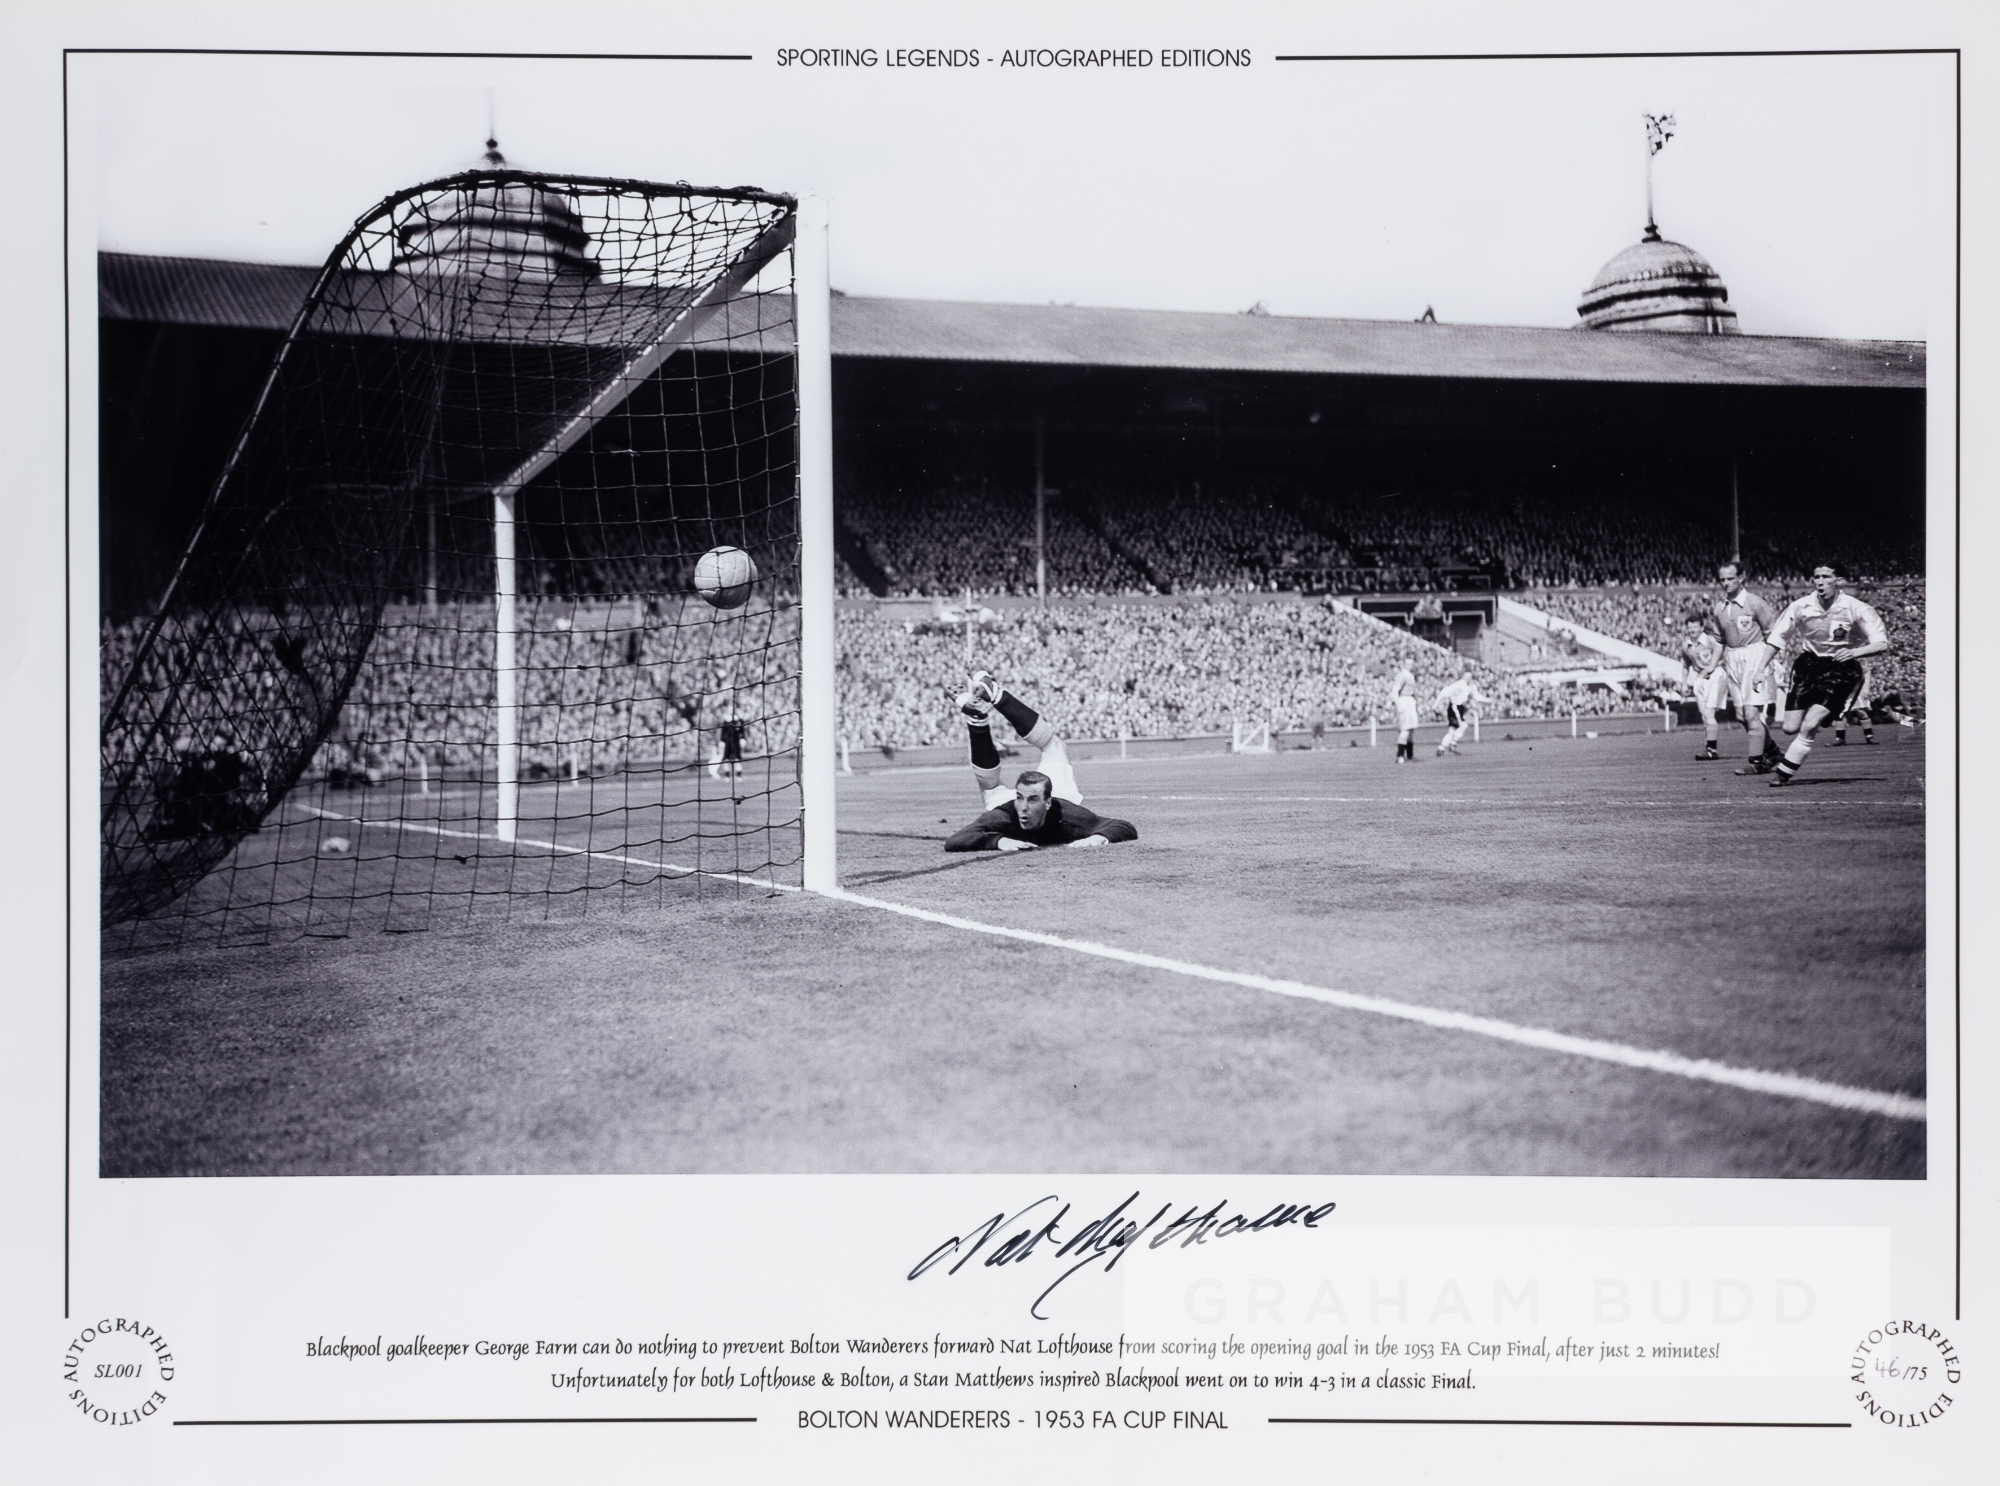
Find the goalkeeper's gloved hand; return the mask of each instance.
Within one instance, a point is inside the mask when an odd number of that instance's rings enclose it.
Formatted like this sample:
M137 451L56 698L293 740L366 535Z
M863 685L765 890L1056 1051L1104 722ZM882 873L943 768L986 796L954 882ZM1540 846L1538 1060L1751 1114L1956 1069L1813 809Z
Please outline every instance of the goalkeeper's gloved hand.
M1003 838L998 842L997 849L1003 852L1015 852L1038 849L1036 843L1014 838Z
M1092 834L1078 839L1068 844L1073 848L1083 848L1102 847L1109 844L1106 838L1100 835Z

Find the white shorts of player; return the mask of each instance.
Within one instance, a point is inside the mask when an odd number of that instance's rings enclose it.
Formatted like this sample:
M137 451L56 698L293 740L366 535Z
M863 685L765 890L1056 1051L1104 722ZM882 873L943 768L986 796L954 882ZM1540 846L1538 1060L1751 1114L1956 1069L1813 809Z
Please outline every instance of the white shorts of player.
M1419 724L1418 709L1414 698L1407 696L1400 696L1395 699L1398 730L1408 730L1416 728Z
M1751 662L1761 651L1761 647L1755 645L1725 649L1720 672L1727 678L1725 695L1735 698L1740 711L1775 703L1779 700L1771 667L1768 663L1758 669L1753 676L1750 671Z
M1055 737L1041 751L1036 769L1051 779L1053 797L1081 805L1083 800L1065 744L1060 737ZM993 809L1015 798L1015 787L1009 783L984 790L981 795L986 809Z
M1727 694L1725 675L1719 666L1706 677L1694 677L1690 689L1693 699L1704 716L1712 716L1719 711Z

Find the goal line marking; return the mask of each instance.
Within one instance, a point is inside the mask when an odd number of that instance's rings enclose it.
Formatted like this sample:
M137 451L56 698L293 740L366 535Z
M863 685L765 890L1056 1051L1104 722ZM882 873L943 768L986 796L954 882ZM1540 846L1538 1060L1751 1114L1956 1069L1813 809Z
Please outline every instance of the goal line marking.
M949 927L1047 946L1152 969L1314 1001L1344 1009L1420 1023L1443 1030L1470 1033L1529 1047L1844 1109L1921 1122L1927 1120L1927 1101L1908 1095L1846 1086L1802 1076L1748 1068L1510 1023L1502 1020L1439 1009L1243 972L1231 971L1062 936L990 924L844 891L834 894L838 899Z
M685 876L703 876L786 892L803 891L797 886L735 873L715 871L521 837L508 844L495 834L460 831L399 819L379 820L341 814L302 804L302 809L319 818L358 825L411 831L442 837L542 849L556 855L587 857L669 872Z

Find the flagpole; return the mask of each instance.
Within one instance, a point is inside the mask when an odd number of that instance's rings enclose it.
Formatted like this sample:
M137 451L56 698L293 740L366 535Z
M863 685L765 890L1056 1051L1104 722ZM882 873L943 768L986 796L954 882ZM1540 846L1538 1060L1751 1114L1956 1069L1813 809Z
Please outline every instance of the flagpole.
M1646 163L1646 214L1647 218L1644 241L1660 241L1654 210L1654 201L1652 160L1676 130L1673 114L1653 115L1641 112L1645 127Z
M1732 562L1738 565L1740 572L1741 556L1740 527L1740 504L1736 442L1732 429L1730 456L1731 490L1731 540Z
M1650 115L1642 115L1646 122L1644 141L1646 154L1645 167L1646 217L1645 237L1649 240L1657 238L1658 234L1654 211L1652 160L1655 152L1652 135L1655 125Z

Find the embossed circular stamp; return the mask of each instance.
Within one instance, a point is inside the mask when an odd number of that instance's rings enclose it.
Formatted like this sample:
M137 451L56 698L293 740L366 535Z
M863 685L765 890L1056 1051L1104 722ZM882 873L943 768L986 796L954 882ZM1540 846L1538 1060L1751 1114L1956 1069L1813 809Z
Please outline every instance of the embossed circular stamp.
M1940 1421L1953 1405L1962 1377L1962 1363L1949 1338L1938 1327L1900 1318L1871 1329L1856 1346L1850 1359L1849 1380L1856 1387L1855 1402L1865 1418L1889 1428L1920 1428Z
M166 1340L155 1328L138 1321L120 1317L103 1319L85 1327L71 1342L63 1357L63 1380L68 1386L70 1404L84 1417L97 1423L120 1427L139 1423L159 1412L167 1402L165 1387L175 1376L174 1356Z

